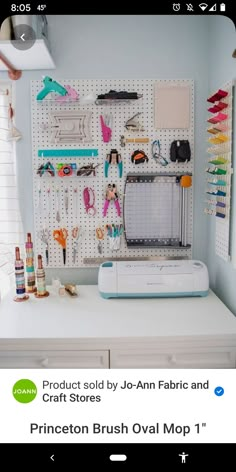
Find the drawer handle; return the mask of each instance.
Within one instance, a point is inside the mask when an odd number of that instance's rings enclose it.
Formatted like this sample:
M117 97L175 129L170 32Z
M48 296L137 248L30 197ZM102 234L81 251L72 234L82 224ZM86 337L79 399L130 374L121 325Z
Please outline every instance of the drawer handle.
M47 358L46 358L41 361L41 365L44 367L47 367L49 363L49 359Z
M172 364L176 364L177 362L176 355L172 355L171 357L170 355L169 362Z

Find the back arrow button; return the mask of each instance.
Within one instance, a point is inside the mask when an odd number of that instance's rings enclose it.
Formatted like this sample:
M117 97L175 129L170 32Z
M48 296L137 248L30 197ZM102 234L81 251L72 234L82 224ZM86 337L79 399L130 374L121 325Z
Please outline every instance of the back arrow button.
M50 458L53 462L54 460L54 453Z
M14 39L11 40L11 43L14 48L24 51L30 49L34 44L36 40L36 34L32 27L28 25L24 24L18 24L14 29Z

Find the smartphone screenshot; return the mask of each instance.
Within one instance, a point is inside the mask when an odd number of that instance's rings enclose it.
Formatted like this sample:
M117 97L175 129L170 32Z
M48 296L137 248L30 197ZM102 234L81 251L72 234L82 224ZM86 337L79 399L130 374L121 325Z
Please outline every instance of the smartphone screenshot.
M91 11L84 6L32 2L7 3L2 10L0 20L0 417L0 454L13 466L33 454L39 465L52 467L81 464L120 468L152 465L192 470L194 466L225 467L235 458L236 318L236 283L235 116L236 45L235 18L231 2L203 3L168 2L152 11L133 6L117 13L102 5Z

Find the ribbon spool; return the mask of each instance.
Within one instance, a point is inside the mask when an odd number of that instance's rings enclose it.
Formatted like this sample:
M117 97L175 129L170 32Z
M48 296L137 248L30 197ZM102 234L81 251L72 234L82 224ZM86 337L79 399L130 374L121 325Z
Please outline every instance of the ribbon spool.
M38 255L38 267L36 272L37 284L37 292L35 293L35 297L38 298L42 298L47 297L49 296L49 292L46 290L45 271L42 264L42 256L40 255Z
M29 299L29 297L26 293L25 286L24 261L20 258L20 251L19 247L15 247L15 274L16 292L16 296L14 297L14 301L19 302L25 301Z
M31 238L31 233L27 233L27 242L25 243L26 259L26 292L29 293L33 293L37 290L35 284L35 278L34 259L33 244Z

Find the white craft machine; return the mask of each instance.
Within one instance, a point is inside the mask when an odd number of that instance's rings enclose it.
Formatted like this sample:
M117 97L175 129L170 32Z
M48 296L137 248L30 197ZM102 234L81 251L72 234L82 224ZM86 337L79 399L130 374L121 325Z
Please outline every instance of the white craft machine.
M209 280L207 267L202 262L194 260L165 260L161 261L131 261L105 262L100 265L98 279L98 286L100 294L104 298L121 298L182 297L207 296L209 288Z

